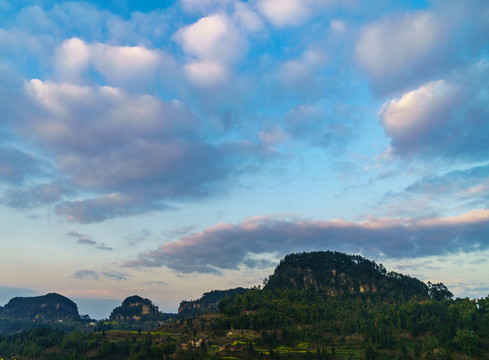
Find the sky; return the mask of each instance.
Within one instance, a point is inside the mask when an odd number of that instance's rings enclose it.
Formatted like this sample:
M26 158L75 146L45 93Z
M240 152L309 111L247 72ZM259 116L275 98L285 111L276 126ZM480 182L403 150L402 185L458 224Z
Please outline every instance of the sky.
M14 296L29 296L57 292L79 301L80 312L101 318L109 315L111 306L134 294L149 298L167 312L176 312L180 301L199 298L206 290L259 286L284 256L292 252L332 250L361 255L396 271L436 283L443 282L458 297L480 298L489 295L489 3L485 0L388 1L338 0L246 0L102 1L0 0L0 306Z

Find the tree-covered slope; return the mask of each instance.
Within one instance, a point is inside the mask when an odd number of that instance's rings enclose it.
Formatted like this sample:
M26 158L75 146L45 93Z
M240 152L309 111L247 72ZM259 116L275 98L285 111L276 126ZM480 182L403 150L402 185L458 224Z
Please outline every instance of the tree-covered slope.
M115 308L112 312L110 316L110 320L122 321L127 320L158 320L163 319L163 314L158 311L158 306L154 305L151 300L135 295L126 298L123 302L121 306Z
M357 255L349 255L338 252L327 251L323 252L300 253L287 255L276 268L274 274L270 276L265 285L264 290L290 289L320 292L324 294L333 296L349 294L353 295L363 293L386 295L401 295L407 298L415 297L422 299L430 297L430 288L420 280L394 272L389 272L381 265ZM452 294L446 293L448 297Z
M50 293L46 295L33 297L17 297L13 298L6 304L2 313L2 316L7 318L22 319L56 320L79 320L80 318L77 306L73 301L64 296L54 293Z
M178 312L179 316L183 317L194 316L192 315L202 314L206 312L216 312L218 309L218 305L220 301L224 298L232 295L245 293L248 289L240 287L234 289L222 290L213 290L209 292L204 293L201 298L191 301L182 301L179 306Z

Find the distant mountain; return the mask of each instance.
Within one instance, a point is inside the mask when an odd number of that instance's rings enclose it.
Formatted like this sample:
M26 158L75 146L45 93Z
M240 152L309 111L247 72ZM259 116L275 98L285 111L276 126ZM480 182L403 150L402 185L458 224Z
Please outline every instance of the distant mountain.
M338 252L327 251L323 252L300 253L287 255L280 263L266 282L264 290L287 289L305 290L319 292L334 296L338 295L357 294L401 295L408 298L415 297L420 299L433 297L433 290L440 296L439 290L446 290L445 297L451 297L451 293L441 284L429 286L417 279L394 272L387 272L383 265L378 265L374 262L357 255L349 255Z
M158 306L154 305L151 300L135 295L129 297L124 300L121 306L115 308L112 312L109 319L112 321L131 321L164 320L169 317L159 311Z
M75 321L80 320L80 317L77 306L73 301L64 296L54 293L50 293L46 295L33 297L16 297L11 299L4 307L2 313L2 317L9 319L24 320L37 320L54 321L63 320Z
M179 316L186 317L205 313L206 312L217 312L219 302L225 297L244 293L249 290L238 286L238 288L223 290L215 290L208 292L204 293L201 298L191 301L182 301L179 306L178 311Z

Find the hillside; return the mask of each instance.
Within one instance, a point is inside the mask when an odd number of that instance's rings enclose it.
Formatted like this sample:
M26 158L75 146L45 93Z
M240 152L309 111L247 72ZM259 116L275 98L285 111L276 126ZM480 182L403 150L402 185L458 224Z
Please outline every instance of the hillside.
M222 290L215 290L208 292L204 293L199 299L191 301L182 301L179 306L178 313L180 317L185 317L192 316L205 313L206 312L216 312L218 309L218 303L225 297L244 293L249 289L239 287L234 289Z
M407 298L415 297L419 299L426 299L431 295L430 288L420 280L394 272L389 272L381 265L357 255L349 255L338 252L328 251L324 252L316 252L292 254L286 256L275 269L274 274L270 276L265 285L264 290L290 289L319 292L332 296L343 295L374 294L382 296L393 295L401 295ZM445 293L449 298L451 293ZM435 292L437 288L431 292Z
M33 297L16 297L11 299L4 307L2 314L5 318L33 320L48 320L52 321L63 320L68 320L75 321L80 319L77 306L73 301L61 295L54 293L50 293L46 295Z
M163 316L163 314L159 312L158 307L152 303L149 299L135 295L126 298L123 302L121 306L115 308L112 312L109 319L112 321L145 320L160 320Z
M443 284L425 284L414 278L386 270L383 266L362 257L334 252L314 252L288 255L279 264L262 289L258 287L247 290L242 288L204 293L200 299L181 303L199 314L166 321L142 321L150 317L156 318L160 313L150 300L135 296L129 297L113 311L109 321L101 321L87 331L69 333L51 329L35 329L28 332L7 336L0 335L0 354L5 358L40 358L65 359L75 352L83 359L226 359L353 360L389 360L393 359L450 360L486 359L489 352L489 296L477 300L455 299ZM206 305L219 303L217 312L203 310Z

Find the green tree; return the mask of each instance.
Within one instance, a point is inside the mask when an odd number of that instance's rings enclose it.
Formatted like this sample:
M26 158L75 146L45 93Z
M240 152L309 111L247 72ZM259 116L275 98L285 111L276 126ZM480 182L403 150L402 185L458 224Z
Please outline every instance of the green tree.
M460 348L464 352L470 356L479 348L479 340L477 335L474 331L465 329L464 330L458 329L455 336L454 341Z

